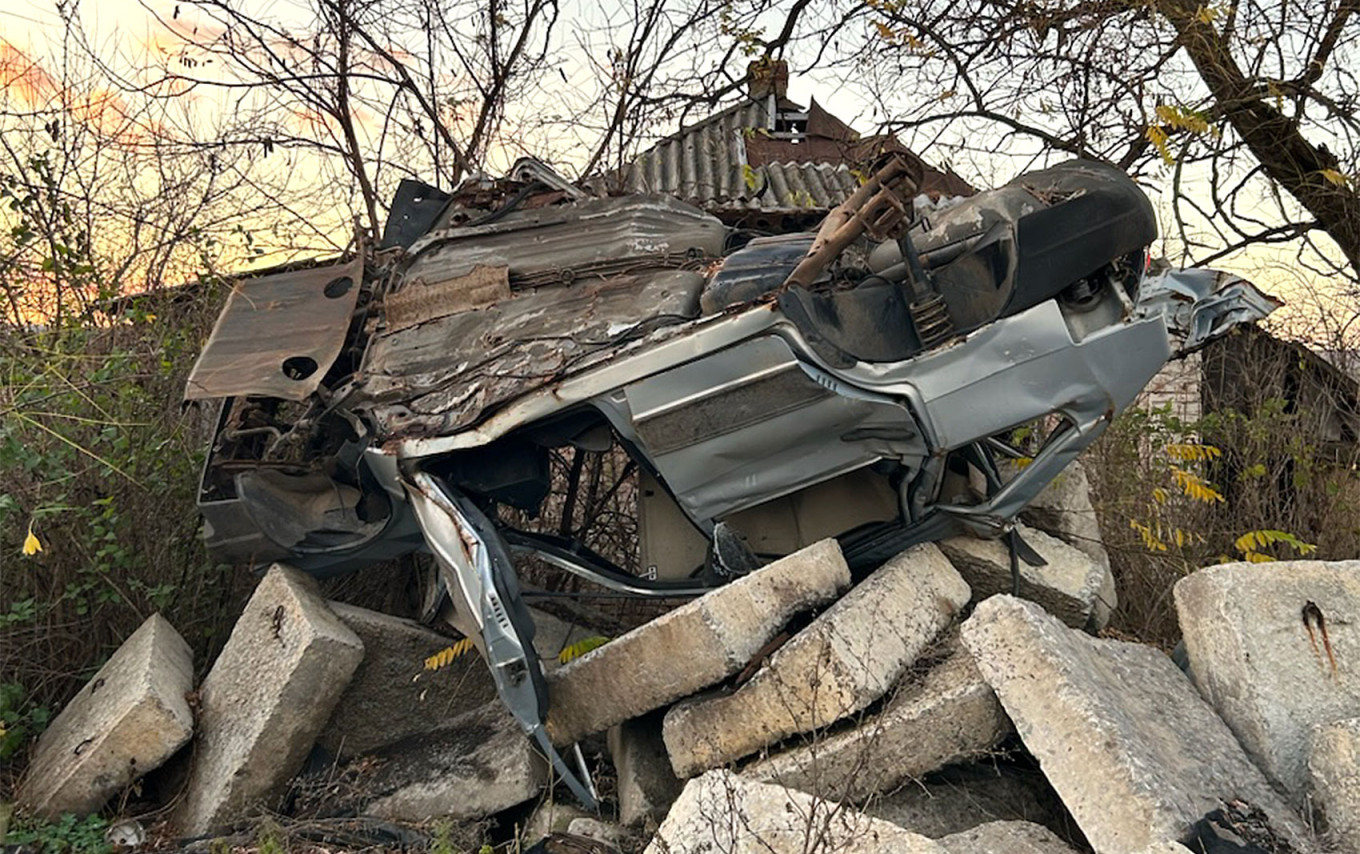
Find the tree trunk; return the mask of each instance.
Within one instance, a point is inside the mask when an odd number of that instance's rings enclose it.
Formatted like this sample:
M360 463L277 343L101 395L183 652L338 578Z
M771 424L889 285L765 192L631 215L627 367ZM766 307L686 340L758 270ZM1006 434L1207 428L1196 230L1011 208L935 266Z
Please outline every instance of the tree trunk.
M1213 97L1217 109L1246 144L1269 176L1308 210L1335 241L1355 271L1360 275L1360 198L1353 178L1338 185L1323 175L1323 170L1338 170L1338 161L1322 146L1315 146L1302 135L1297 125L1267 101L1271 94L1243 74L1233 57L1227 39L1198 14L1200 7L1192 0L1160 0L1158 9L1176 29L1180 40Z

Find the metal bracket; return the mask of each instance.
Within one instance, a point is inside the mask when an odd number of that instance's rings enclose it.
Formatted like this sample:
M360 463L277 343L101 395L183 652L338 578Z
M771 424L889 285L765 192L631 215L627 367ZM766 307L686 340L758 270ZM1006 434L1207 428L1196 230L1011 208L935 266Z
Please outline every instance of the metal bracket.
M589 809L599 809L590 776L577 750L578 768L573 771L548 739L544 726L548 703L547 687L533 643L534 623L522 600L508 551L488 518L468 498L426 472L418 472L404 481L425 536L440 566L441 576L454 601L459 628L474 641L487 663L501 699L527 735L532 738L574 795Z

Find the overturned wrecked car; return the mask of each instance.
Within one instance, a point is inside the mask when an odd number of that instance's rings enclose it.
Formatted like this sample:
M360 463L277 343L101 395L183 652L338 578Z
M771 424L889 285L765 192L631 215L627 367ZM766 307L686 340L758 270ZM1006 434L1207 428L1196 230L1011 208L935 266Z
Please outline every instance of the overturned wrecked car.
M339 262L249 279L234 290L189 381L188 398L225 400L198 493L209 547L223 560L259 565L280 559L320 576L345 572L418 550L433 553L451 620L485 656L504 702L582 800L593 799L585 769L569 769L546 736L547 693L515 565L532 558L616 594L655 598L697 595L821 537L836 536L851 569L865 573L913 544L963 533L1008 539L1013 562L1037 559L1013 533L1013 518L1127 406L1164 363L1235 325L1265 316L1276 304L1245 281L1207 270L1151 272L1147 252L1157 232L1149 200L1125 174L1098 163L1076 161L1023 175L1002 187L917 216L918 164L894 154L813 233L752 237L668 196L591 196L537 164L518 165L508 180L448 202L414 184L400 192L382 242ZM588 547L579 527L531 524L550 510L559 520L627 481L639 529L634 553L625 558ZM581 462L591 456L624 461L612 485Z

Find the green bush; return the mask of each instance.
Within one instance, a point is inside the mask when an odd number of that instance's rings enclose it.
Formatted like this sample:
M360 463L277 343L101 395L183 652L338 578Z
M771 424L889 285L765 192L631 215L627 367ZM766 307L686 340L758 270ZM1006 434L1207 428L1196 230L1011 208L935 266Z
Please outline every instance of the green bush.
M1226 408L1190 422L1178 418L1167 409L1131 409L1120 416L1087 456L1095 502L1120 597L1111 627L1118 632L1170 649L1180 638L1171 592L1176 580L1202 567L1229 561L1261 561L1304 557L1331 560L1354 558L1360 545L1360 478L1356 474L1357 448L1341 458L1324 452L1312 406L1288 406L1264 387L1248 411Z
M105 323L0 333L0 579L0 682L22 691L31 707L58 709L149 614L162 611L197 651L199 665L228 632L245 579L210 560L202 547L194 498L212 414L180 407L184 381L214 315L217 301L209 292L178 303L163 298L159 315L135 306ZM32 712L2 711L0 715L28 714L20 739L1 742L12 753L39 723Z
M0 760L7 760L43 731L50 717L50 712L47 708L29 702L26 691L20 683L0 682Z
M16 819L0 841L7 846L26 846L42 854L105 854L112 851L112 847L106 840L107 822L96 814L81 819L67 812L53 822L24 817Z

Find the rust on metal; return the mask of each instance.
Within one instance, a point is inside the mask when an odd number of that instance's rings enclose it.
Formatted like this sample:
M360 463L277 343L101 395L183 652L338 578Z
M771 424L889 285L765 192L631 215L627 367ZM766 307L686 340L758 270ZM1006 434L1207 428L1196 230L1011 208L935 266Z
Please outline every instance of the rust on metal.
M476 265L466 274L431 282L416 280L408 283L399 290L388 294L383 302L388 330L393 332L411 327L427 321L471 310L480 309L513 297L510 285L508 266Z
M1315 655L1322 665L1324 649L1327 663L1330 667L1330 671L1334 679L1338 677L1338 668L1326 626L1325 616L1319 606L1308 600L1301 610L1302 621L1307 633ZM1319 649L1319 637L1323 648Z
M921 167L898 155L893 155L869 180L825 217L807 254L785 281L783 287L810 287L830 262L852 243L866 233L879 241L891 236L907 220L907 206L920 184Z

